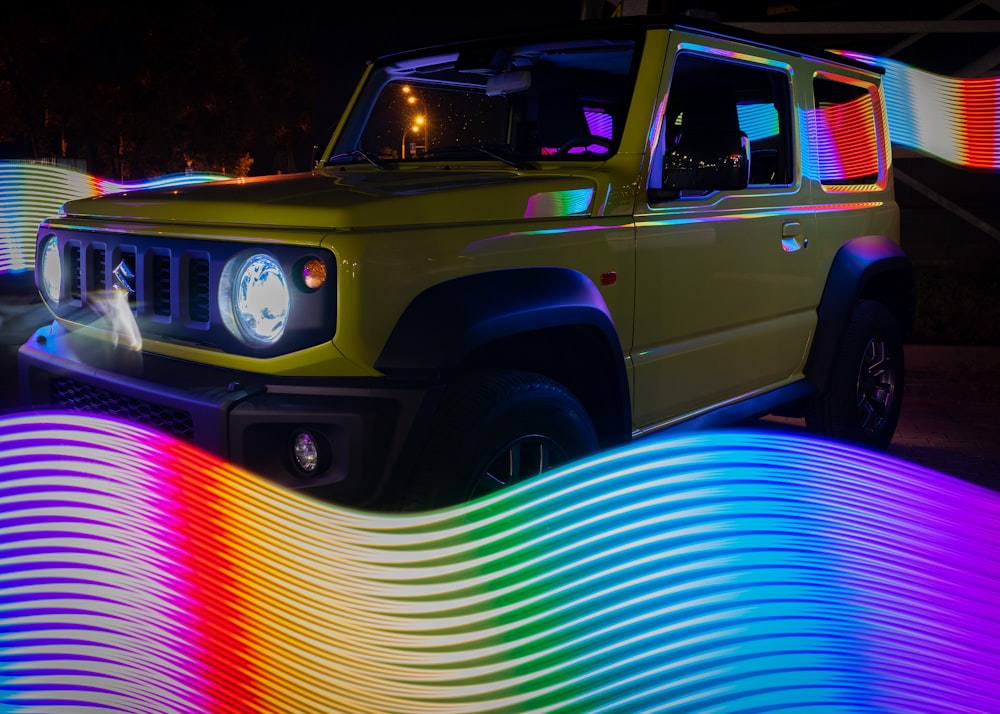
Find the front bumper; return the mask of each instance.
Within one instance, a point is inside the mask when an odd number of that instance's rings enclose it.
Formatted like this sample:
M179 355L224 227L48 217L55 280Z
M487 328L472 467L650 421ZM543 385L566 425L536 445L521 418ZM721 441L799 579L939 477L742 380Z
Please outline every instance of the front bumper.
M146 353L123 350L86 335L68 331L55 322L39 329L18 350L18 367L22 401L28 409L63 409L129 420L162 431L290 488L304 490L324 499L361 507L391 502L394 482L413 458L425 410L431 408L439 392L428 379L392 380L385 378L281 378L208 366ZM291 454L292 437L306 429L320 442L322 458L317 473L306 475L296 466Z

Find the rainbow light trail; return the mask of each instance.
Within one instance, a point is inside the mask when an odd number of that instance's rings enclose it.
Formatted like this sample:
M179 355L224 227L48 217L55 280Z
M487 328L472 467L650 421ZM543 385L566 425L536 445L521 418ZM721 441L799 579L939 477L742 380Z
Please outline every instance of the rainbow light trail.
M867 96L845 103L812 111L807 121L815 125L815 135L822 137L817 142L819 171L814 177L825 183L836 183L879 173L878 137L885 134L876 133L872 100Z
M233 177L201 172L169 175L143 181L118 182L102 179L62 166L51 164L17 161L0 161L0 275L33 270L36 239L40 222L56 215L63 203L69 200L123 191L165 187L229 179Z
M994 170L1000 169L1000 77L960 78L944 76L924 71L892 59L853 52L833 50L844 55L885 69L884 84L890 135L892 144L911 148L964 168Z
M427 712L997 712L1000 692L1000 494L893 458L789 433L736 430L647 441L571 465L484 500L434 512L386 515L350 510L310 500L173 439L129 424L79 415L40 413L0 418L0 710L11 713L104 711L204 713Z

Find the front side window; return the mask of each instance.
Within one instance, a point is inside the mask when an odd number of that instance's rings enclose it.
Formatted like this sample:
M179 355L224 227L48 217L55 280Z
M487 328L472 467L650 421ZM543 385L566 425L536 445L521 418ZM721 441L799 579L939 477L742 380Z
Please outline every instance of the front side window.
M597 37L502 45L477 45L419 56L405 54L376 64L327 162L356 160L358 155L381 162L446 161L503 161L516 165L551 160L602 160L616 152L634 82L638 40Z
M685 138L692 144L690 137L699 137L694 146L711 148L713 141L718 142L720 157L732 156L735 136L742 139L749 165L746 180L749 187L789 186L794 180L790 101L790 80L786 73L773 68L690 52L680 52L676 59L669 86L659 143L662 149L654 154L661 163L665 154L669 163L676 154L675 147L684 145ZM652 189L669 189L671 167L653 165L650 184ZM705 176L701 192L738 187L728 183L713 184L711 176ZM664 175L668 175L667 181L656 184ZM705 164L706 160L699 157L698 164Z

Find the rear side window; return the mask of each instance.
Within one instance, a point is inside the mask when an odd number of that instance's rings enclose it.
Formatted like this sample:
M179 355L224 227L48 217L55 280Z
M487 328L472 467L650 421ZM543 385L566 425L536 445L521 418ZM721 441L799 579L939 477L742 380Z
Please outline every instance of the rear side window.
M813 122L818 149L818 176L820 183L827 187L839 186L847 190L879 184L884 174L879 148L883 131L879 121L874 86L855 84L820 76L814 80L815 107Z

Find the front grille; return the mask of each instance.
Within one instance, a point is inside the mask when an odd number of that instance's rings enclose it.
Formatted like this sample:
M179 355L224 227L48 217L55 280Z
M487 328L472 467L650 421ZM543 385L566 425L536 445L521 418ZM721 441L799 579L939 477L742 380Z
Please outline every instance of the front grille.
M187 411L162 406L90 386L68 378L57 378L52 381L50 398L53 405L72 411L94 413L127 420L156 429L188 442L193 441L194 435L192 415Z
M67 236L67 271L64 303L69 308L87 308L93 320L108 311L100 306L108 302L108 290L129 288L128 300L142 335L163 338L176 338L195 343L212 344L211 327L211 259L204 243L165 238L152 239L144 236L122 236L77 232ZM82 312L69 313L64 314L82 322L87 321ZM234 248L229 247L223 256L223 261Z
M192 239L158 235L88 231L77 228L42 228L47 235L53 229L58 238L63 260L61 299L51 306L58 317L76 325L92 325L104 331L131 335L137 330L144 340L173 343L234 354L265 358L285 354L328 342L336 332L336 257L324 248L252 241ZM282 339L271 345L249 344L231 321L231 303L225 292L239 259L258 251L269 253L281 264L288 278L294 304ZM320 290L308 290L296 277L305 259L320 258L327 268L328 283ZM113 290L127 290L131 318L119 308L119 298Z

